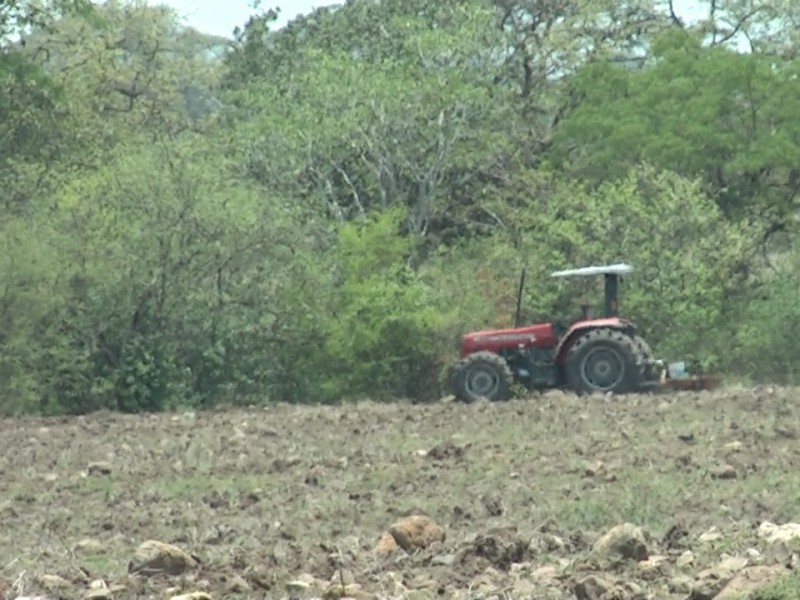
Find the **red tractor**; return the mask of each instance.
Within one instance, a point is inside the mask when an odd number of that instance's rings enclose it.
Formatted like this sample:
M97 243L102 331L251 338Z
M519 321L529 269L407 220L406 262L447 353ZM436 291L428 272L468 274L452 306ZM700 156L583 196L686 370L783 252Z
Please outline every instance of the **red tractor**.
M583 315L568 325L551 322L519 326L520 308L525 275L523 270L517 301L516 326L508 329L486 330L469 333L462 337L459 362L449 368L448 379L450 390L459 401L470 402L483 398L493 401L506 400L512 395L512 383L520 383L529 389L565 387L580 393L603 392L625 393L639 391L659 384L665 374L664 362L654 358L648 344L638 336L633 323L617 315L617 291L620 277L634 271L630 265L618 264L553 272L552 277L603 275L605 280L605 308L603 316L596 319L590 315L587 305L583 305Z

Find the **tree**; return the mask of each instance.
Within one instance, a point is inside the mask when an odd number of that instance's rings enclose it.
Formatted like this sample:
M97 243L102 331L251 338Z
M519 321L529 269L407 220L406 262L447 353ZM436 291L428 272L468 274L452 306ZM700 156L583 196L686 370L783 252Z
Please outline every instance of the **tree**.
M800 281L797 276L798 255L796 249L788 254L789 262L786 269L774 274L767 283L749 291L740 313L735 316L736 329L729 371L742 378L792 385L800 384L800 376L794 358L797 354L800 335L800 311L796 300L800 291Z
M84 0L46 0L42 2L34 2L30 0L4 0L0 14L0 44L6 51L11 46L24 41L25 37L33 30L45 30L51 28L58 19L68 15L80 15L86 17L94 17L92 4Z
M269 189L299 197L311 211L323 211L335 220L349 220L398 204L408 208L407 230L414 235L440 234L448 227L461 228L472 206L481 202L480 178L498 166L498 156L513 153L512 136L515 120L508 93L480 85L481 74L467 64L479 49L477 38L492 20L490 11L459 12L453 9L454 28L430 33L419 19L404 21L406 48L396 57L385 56L378 65L340 50L299 49L290 57L297 69L278 78L257 78L228 97L237 108L231 118L236 128L230 140L245 169L244 174Z
M100 19L91 21L65 18L56 23L52 31L45 31L31 37L28 44L30 53L47 53L42 65L93 120L96 129L96 119L115 124L101 134L119 140L143 129L174 135L189 128L193 120L187 109L187 91L193 88L210 91L216 83L217 63L214 53L223 42L218 38L203 35L181 25L176 12L165 6L151 7L139 0L128 2L109 0L97 8Z
M404 211L395 207L357 223L345 223L339 227L335 242L325 258L306 265L301 274L295 274L287 289L289 298L303 307L296 317L298 328L293 340L314 340L299 353L300 345L285 347L282 358L291 387L284 387L282 396L302 401L337 401L342 398L366 397L375 399L408 398L428 400L437 397L441 347L438 335L452 317L452 311L442 304L439 291L406 264L415 241L404 233ZM302 374L311 372L317 374L312 382ZM308 285L309 280L315 284L313 294Z
M693 29L700 33L705 43L711 46L719 45L752 53L787 60L797 57L800 50L800 37L797 32L800 21L800 9L796 3L789 0L755 0L748 2L741 2L737 0L701 0L697 5L706 9L705 18L701 19L694 27L690 27L675 15L672 0L668 4L673 23L685 29Z
M294 225L290 207L236 183L225 175L225 164L218 164L216 149L197 139L149 146L121 146L102 170L76 176L54 196L51 208L35 213L35 219L18 219L9 229L17 240L4 259L0 273L6 289L0 308L6 319L0 350L6 369L15 373L2 385L28 387L17 397L25 408L41 405L44 410L79 412L105 407L124 410L162 409L184 401L196 404L248 396L264 389L264 381L275 374L265 356L282 344L280 329L292 325L283 322L282 306L275 301L293 253L304 249L303 230Z
M659 37L653 47L655 65L639 73L608 64L595 64L583 70L572 82L573 91L581 97L580 106L563 122L558 132L553 153L554 166L567 168L576 176L598 182L619 176L641 161L691 177L702 177L707 193L716 199L726 215L741 217L757 206L760 216L775 219L767 222L767 227L780 227L793 208L800 186L800 129L792 114L800 109L797 67L756 54L740 54L720 46L705 48L697 36L678 29Z
M16 65L15 70L0 71L0 85L4 85L0 109L7 117L0 126L0 177L5 178L5 205L17 212L24 212L58 187L62 173L90 170L105 163L105 152L112 152L117 144L148 134L148 141L199 127L220 107L213 95L217 65L205 54L219 44L219 40L198 36L196 32L180 27L174 12L164 8L152 8L142 3L122 3L114 1L95 7L87 19L81 11L34 22L27 33L25 45L5 54L7 64Z
M4 190L3 207L8 211L21 209L31 195L47 186L53 177L49 171L62 145L60 120L64 113L59 109L63 96L63 91L56 81L42 68L37 56L29 51L25 43L31 32L52 30L59 19L68 17L80 20L90 20L97 17L91 3L84 0L68 1L57 0L33 3L26 0L5 1L0 8L0 181Z
M344 219L400 200L409 207L409 231L436 234L436 241L501 226L484 207L484 189L500 180L515 177L514 169L540 165L559 124L576 104L563 82L584 63L611 59L639 44L638 36L665 23L665 16L647 3L616 3L486 2L467 0L446 4L423 1L352 2L341 8L322 9L290 23L283 32L270 31L275 12L253 17L226 58L226 99L237 108L230 119L243 125L236 137L248 174L268 186L287 185L286 172L300 176L292 193L305 197L316 193L316 203ZM305 166L295 161L304 155Z

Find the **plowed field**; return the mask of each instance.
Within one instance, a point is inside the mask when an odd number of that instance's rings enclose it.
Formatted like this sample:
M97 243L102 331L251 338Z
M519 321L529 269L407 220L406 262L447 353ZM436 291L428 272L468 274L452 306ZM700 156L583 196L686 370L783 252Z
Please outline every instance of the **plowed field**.
M221 412L136 416L99 414L78 418L1 420L0 426L0 586L7 600L21 596L139 598L205 591L214 598L413 597L584 598L735 598L736 590L763 587L790 574L796 543L767 538L792 535L783 525L800 519L800 390L768 387L656 396L577 397L554 391L535 399L468 405L447 402L425 405L365 403L340 407L276 406ZM385 536L391 526L409 515L425 515L442 529L444 540L421 540L419 548L389 550L404 524ZM190 555L171 573L142 570L137 548L150 539L170 544Z

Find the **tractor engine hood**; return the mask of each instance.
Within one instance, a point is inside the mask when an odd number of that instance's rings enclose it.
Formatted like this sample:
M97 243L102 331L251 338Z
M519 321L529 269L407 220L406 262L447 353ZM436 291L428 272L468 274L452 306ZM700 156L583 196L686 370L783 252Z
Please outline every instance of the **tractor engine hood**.
M481 350L486 350L498 352L504 349L516 348L520 346L529 347L533 345L554 345L558 338L551 323L545 323L516 328L492 329L481 330L463 335L461 339L460 348L462 358L470 353Z

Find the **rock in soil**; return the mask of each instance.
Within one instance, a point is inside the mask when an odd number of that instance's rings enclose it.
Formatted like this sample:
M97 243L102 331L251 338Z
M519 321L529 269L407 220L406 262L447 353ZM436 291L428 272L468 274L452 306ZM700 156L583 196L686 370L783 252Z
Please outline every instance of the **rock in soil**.
M593 549L595 552L610 556L616 556L625 559L640 561L648 560L649 552L647 547L642 529L639 527L629 523L624 523L614 527L594 543Z
M88 475L93 476L99 476L110 475L112 472L112 468L111 464L105 461L99 461L87 464L87 471Z
M574 587L573 591L577 600L610 600L614 595L615 590L613 585L607 581L595 575L589 575L577 582Z
M198 564L194 558L179 548L173 545L154 540L148 540L140 545L128 566L128 572L132 574L148 575L164 574L176 576L195 568Z
M459 552L457 559L459 564L463 570L474 573L482 571L488 567L508 572L512 564L526 561L530 551L530 540L519 535L516 527L503 527L493 529L479 535Z
M444 543L446 536L445 530L429 517L421 515L412 515L399 520L392 525L387 532L397 546L410 553L416 550L424 549L437 542ZM396 548L385 534L379 542L377 550L379 554L386 554Z

